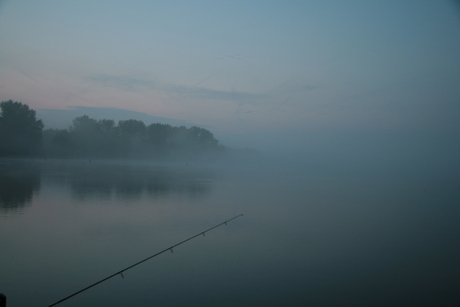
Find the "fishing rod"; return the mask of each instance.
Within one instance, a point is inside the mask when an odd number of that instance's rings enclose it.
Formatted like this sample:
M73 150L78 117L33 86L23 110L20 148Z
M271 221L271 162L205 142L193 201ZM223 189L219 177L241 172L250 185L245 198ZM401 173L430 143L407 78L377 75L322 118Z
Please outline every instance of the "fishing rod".
M172 253L174 248L201 235L205 236L205 233L210 231L224 224L227 225L227 223L244 215L241 214L203 231L182 241L167 248L148 257L115 273L100 280L74 293L48 306L51 307L57 305L66 300L87 290L115 276L119 275L124 279L123 272L124 272L140 264L165 252L169 251Z

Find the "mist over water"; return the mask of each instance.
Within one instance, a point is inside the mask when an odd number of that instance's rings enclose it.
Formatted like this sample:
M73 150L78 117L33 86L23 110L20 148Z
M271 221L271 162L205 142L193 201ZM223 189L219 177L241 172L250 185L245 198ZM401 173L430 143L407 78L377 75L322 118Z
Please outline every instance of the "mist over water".
M395 305L418 306L454 306L459 303L460 247L459 207L460 187L457 173L430 170L430 177L402 170L376 172L352 167L334 168L325 162L314 165L259 155L245 161L198 165L177 163L173 164L76 160L72 161L56 160L41 161L1 160L0 241L3 250L0 256L0 290L8 296L8 306L47 306L123 268L241 213L245 215L176 248L173 253L165 253L117 276L64 302L61 306L152 306L236 306L300 306L384 306Z
M451 1L216 1L175 3L170 1L65 1L0 1L0 270L0 292L8 296L8 306L47 306L111 274L239 214L245 215L194 239L61 303L65 306L460 306L460 39L459 7Z

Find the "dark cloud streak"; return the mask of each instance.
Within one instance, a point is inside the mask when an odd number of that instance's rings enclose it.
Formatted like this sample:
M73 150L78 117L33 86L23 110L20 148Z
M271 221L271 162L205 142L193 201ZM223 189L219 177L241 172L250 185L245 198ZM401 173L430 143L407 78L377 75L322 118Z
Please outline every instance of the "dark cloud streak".
M204 82L217 75L221 73L224 70L221 70L211 75L200 81L192 86L193 87L194 87Z
M39 83L41 82L37 79L33 77L29 74L17 68L16 69L17 71L23 75L37 83Z
M117 88L121 90L128 91L135 91L141 88L153 88L151 89L157 88L157 84L153 81L148 79L142 78L138 78L127 76L120 76L104 74L92 74L94 75L87 76L84 80L105 86Z
M268 98L271 95L258 93L252 93L237 91L228 91L214 90L203 87L196 87L200 84L221 72L221 71L209 76L191 87L179 85L173 85L156 82L146 78L140 78L128 76L121 76L105 74L94 74L84 78L86 81L100 85L119 89L123 91L142 91L146 89L153 90L158 90L168 92L177 95L182 95L194 98L208 100L221 100L230 101L253 100L259 100Z

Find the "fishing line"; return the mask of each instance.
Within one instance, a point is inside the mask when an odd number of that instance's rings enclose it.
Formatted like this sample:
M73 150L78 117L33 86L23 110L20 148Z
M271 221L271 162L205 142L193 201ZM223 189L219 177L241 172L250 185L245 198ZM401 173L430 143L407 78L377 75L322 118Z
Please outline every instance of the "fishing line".
M146 258L117 272L94 283L66 297L48 306L51 307L56 305L68 299L89 289L115 276L119 275L124 278L123 272L124 272L142 263L163 253L169 251L173 254L173 248L174 248L201 235L205 236L205 233L210 231L224 224L227 225L227 223L239 217L243 216L243 213L219 224L201 232L180 242L169 247Z

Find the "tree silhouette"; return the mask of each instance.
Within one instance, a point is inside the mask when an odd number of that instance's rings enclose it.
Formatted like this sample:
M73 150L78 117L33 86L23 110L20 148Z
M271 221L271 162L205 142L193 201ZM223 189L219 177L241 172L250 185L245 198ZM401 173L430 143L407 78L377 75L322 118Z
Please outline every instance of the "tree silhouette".
M189 131L190 135L193 140L193 142L200 146L200 148L208 149L217 146L218 142L214 137L212 133L206 129L194 126L189 129Z
M120 120L117 125L113 120L106 119L96 120L84 115L74 119L72 126L67 130L48 129L44 131L44 148L43 152L46 156L53 157L107 158L170 159L181 159L187 157L208 157L212 154L222 153L222 149L210 131L199 127L192 127L188 129L184 126L176 127L166 124L155 123L147 126L140 120Z
M0 113L0 155L13 156L11 155L22 156L36 154L40 148L43 129L44 126L41 120L36 120L36 112L24 104L10 100L0 102L1 115Z
M143 138L145 133L145 125L142 121L138 120L131 119L129 120L120 120L118 124L120 135L125 138L127 138L139 140Z
M171 125L158 123L154 123L154 124L149 125L146 130L146 140L150 143L158 147L165 146L171 137L173 133L173 128Z

